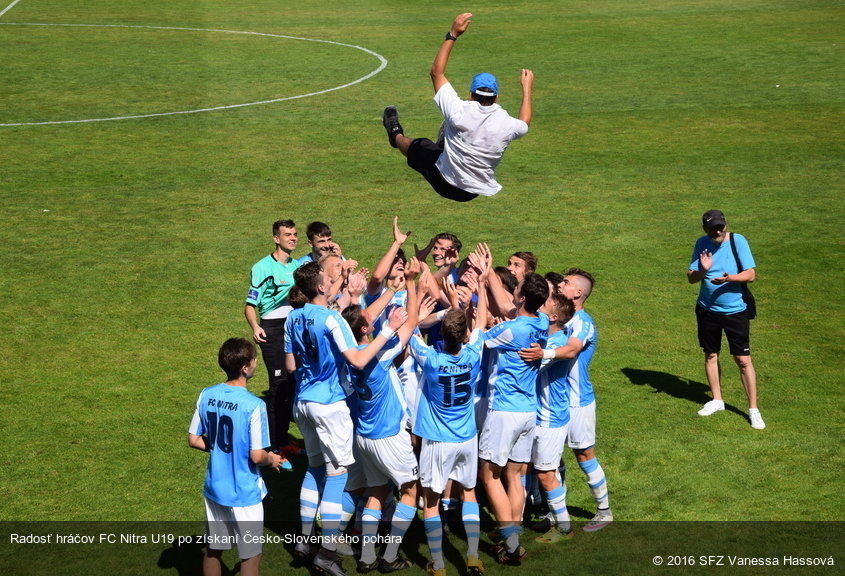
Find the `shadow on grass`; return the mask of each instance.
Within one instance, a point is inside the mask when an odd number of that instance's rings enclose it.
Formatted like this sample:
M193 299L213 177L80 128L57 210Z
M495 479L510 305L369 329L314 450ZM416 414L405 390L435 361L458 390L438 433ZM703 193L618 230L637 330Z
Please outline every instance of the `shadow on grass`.
M629 379L632 384L639 386L651 386L656 392L664 393L676 398L688 401L696 405L702 405L711 399L709 387L706 383L681 378L675 375L657 371L632 368L622 368L621 372ZM742 416L747 416L746 412L726 402L724 406L726 410Z
M175 544L170 548L163 550L156 565L163 570L175 569L179 576L202 576L202 565L204 554L204 546L199 543L194 543L190 544ZM237 568L230 570L223 563L222 570L222 576L231 576L236 573Z

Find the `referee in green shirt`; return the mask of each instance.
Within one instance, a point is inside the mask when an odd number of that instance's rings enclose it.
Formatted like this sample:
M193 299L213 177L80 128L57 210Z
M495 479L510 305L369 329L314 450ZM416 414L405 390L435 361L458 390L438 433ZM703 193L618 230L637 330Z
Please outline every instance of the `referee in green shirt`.
M245 302L244 314L251 328L254 339L260 346L269 381L268 393L265 398L270 431L271 446L282 453L299 452L299 448L292 443L288 434L292 413L292 404L295 388L294 382L288 380L284 364L284 325L291 308L287 297L294 284L293 273L301 264L290 256L297 244L297 232L293 220L278 220L273 224L272 231L275 250L255 264L251 270L251 282ZM283 460L282 468L288 470L292 468L288 460Z

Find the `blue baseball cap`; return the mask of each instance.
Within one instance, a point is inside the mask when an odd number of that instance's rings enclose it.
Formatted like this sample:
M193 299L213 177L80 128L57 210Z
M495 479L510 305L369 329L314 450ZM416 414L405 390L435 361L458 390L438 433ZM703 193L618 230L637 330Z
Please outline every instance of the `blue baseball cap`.
M498 94L498 83L496 77L489 73L478 73L473 79L470 86L470 92L482 96L494 96Z

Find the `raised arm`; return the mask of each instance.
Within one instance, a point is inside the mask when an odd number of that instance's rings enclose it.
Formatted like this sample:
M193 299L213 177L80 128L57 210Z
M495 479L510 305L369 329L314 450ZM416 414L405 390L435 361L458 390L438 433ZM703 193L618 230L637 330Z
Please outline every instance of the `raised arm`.
M524 68L521 72L522 97L522 101L518 117L521 120L530 125L533 115L532 100L532 96L534 77L533 71Z
M703 250L698 256L698 270L688 269L687 272L687 279L690 284L694 284L699 282L705 278L712 265L712 254L707 250Z
M456 39L466 31L471 21L472 13L464 13L457 16L453 22L450 29L449 34L442 43L436 55L430 70L430 76L433 84L434 92L437 93L442 86L449 82L445 75L449 57L454 45Z
M419 272L421 264L416 258L412 258L404 272L407 301L406 306L408 313L408 319L397 331L400 341L403 347L407 343L418 324L419 320L419 300L416 288L416 278Z
M378 293L384 279L388 276L397 256L398 251L406 240L411 235L410 231L403 233L399 227L398 223L399 217L394 215L393 224L393 241L391 245L377 264L367 287L368 294L374 294Z
M488 246L484 243L485 257L489 263L490 271L487 278L488 300L489 309L494 316L513 318L516 312L516 308L512 294L506 290L499 277L495 272L492 264L493 256Z
M398 285L387 285L379 297L365 309L365 313L370 323L375 321L386 307L388 306L395 295L402 287ZM404 285L404 278L401 279L402 285Z
M368 271L365 267L353 272L348 275L347 282L337 300L338 307L342 310L352 304L357 304L366 287Z
M363 349L349 348L343 351L343 356L350 364L359 369L364 369L369 362L373 359L386 342L390 340L399 328L407 321L408 313L405 308L394 308L391 312L386 323L382 328L378 335Z
M490 261L487 257L489 253L486 244L480 244L473 253L469 254L469 260L472 267L478 272L477 299L477 303L475 308L474 329L486 330L488 321L489 309L487 291L487 283L488 279L491 274Z
M436 241L436 237L432 237L427 245L420 249L416 243L414 244L415 256L420 262L425 262L428 256L433 248Z

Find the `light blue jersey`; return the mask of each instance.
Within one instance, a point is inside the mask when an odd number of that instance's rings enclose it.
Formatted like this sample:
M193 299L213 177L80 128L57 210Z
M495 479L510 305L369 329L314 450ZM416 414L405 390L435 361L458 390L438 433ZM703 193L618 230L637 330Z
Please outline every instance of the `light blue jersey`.
M570 419L569 404L569 395L567 383L567 377L576 359L562 359L558 360L544 360L537 378L537 416L536 425L548 428L559 428L567 424ZM564 329L558 331L549 337L545 349L555 349L566 345L569 337Z
M250 459L250 450L259 450L270 446L269 431L265 403L243 387L222 383L204 389L200 394L188 433L200 436L206 435L211 446L204 486L204 496L222 506L243 507L259 504L268 493L258 468Z
M702 251L707 250L712 254L712 266L700 283L699 295L697 303L706 310L719 314L733 314L741 312L747 308L742 296L742 283L726 282L720 285L714 284L710 281L725 274L735 275L744 270L756 267L747 239L742 235L730 233L734 240L742 268L738 267L732 251L729 238L720 244L715 242L707 236L699 238L694 247L689 270L699 271L699 256Z
M415 435L434 441L456 443L464 442L477 435L473 399L476 380L479 376L483 343L483 335L476 329L457 356L443 352L438 352L432 347L426 345L419 336L413 336L410 341L410 350L413 357L423 369L424 380L413 429Z
M576 311L562 331L566 333L567 339L575 338L581 341L583 345L582 349L572 363L566 378L569 396L569 403L571 407L580 407L587 406L595 401L593 387L589 377L589 367L596 348L598 336L597 329L591 317L584 309Z
M345 367L344 351L355 348L357 344L349 326L338 312L325 307L307 303L304 307L291 311L285 326L285 352L294 354L299 361L299 367L296 374L296 397L298 401L305 401L323 404L331 404L345 399L346 395L340 381L340 373Z
M399 395L401 388L393 361L404 350L397 338L395 345L388 349L383 349L361 371L349 365L352 386L355 392L349 397L350 410L355 414L355 433L367 438L376 439L391 437L398 434L406 417L404 401ZM357 347L362 350L367 345L363 344Z
M372 321L372 334L378 334L389 315L392 310L397 307L405 307L407 304L407 290L402 290L395 293L389 303L384 308L377 318ZM381 297L387 288L382 287L378 294L364 294L364 307L368 307Z
M538 317L522 316L495 326L485 333L485 346L491 350L491 368L488 385L489 409L510 412L536 412L536 383L539 367L538 363L527 363L519 357L518 351L523 348L528 348L533 343L539 343L541 347L545 346L549 324L549 317L541 312Z

